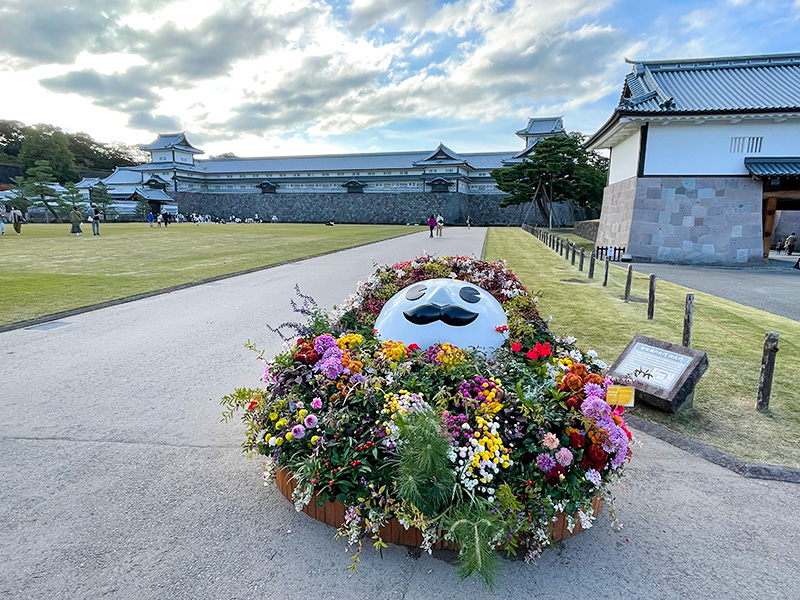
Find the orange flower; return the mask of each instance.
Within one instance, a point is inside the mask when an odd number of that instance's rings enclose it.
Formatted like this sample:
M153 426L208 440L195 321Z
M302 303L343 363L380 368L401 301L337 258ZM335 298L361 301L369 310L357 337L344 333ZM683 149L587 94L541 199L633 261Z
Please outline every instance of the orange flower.
M588 373L584 378L584 383L593 383L599 385L603 385L605 380L600 375L593 373Z
M583 380L581 376L576 373L570 372L565 375L562 383L566 387L571 390L576 391L581 390L584 386Z
M587 369L585 365L581 363L574 363L570 369L570 373L573 373L582 377L585 377L587 374Z

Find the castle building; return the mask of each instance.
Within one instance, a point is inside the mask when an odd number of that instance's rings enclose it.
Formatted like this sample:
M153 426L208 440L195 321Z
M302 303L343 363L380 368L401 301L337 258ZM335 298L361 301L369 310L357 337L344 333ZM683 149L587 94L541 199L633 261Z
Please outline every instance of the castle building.
M250 158L222 158L200 159L203 151L193 146L184 133L160 134L154 142L140 148L150 154L150 162L141 165L118 168L103 181L121 214L133 214L136 203L142 200L149 202L155 211L177 212L178 206L174 199L185 193L208 194L384 194L388 193L481 194L500 194L490 171L522 161L533 152L540 141L549 137L566 135L562 117L528 119L527 126L515 133L525 142L522 150L499 152L458 153L443 144L428 151ZM100 183L101 179L85 179L77 185L82 189L91 189Z
M599 246L624 246L636 261L719 264L741 264L762 262L772 243L776 217L794 218L800 208L800 53L661 61L630 61L633 70L624 78L620 100L607 122L586 141L589 148L610 150L610 167L596 242Z

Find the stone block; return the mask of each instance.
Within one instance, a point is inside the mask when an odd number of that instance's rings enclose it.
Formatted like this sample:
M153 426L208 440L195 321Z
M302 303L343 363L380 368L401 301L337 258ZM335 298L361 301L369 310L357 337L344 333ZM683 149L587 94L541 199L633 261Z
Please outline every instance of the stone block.
M661 199L661 190L656 187L648 187L646 190L646 198L651 199Z
M663 246L658 248L657 258L662 261L669 262L678 262L680 254L680 249Z
M682 226L687 227L694 227L695 223L695 217L691 216L684 216L682 220Z
M748 249L744 248L741 248L736 251L736 261L739 263L747 263L749 254Z
M736 225L731 228L731 237L735 237L739 238L742 237L743 230L741 225Z
M696 189L697 183L697 178L683 178L682 181L682 186L688 190L692 190Z
M661 199L665 201L670 201L675 199L676 192L675 188L671 188L663 187L661 190Z
M688 253L694 251L694 244L692 241L688 240L683 240L682 245L681 243L681 248L683 252Z
M660 224L669 225L671 221L671 213L667 212L661 212L658 216L658 223Z
M697 190L697 197L700 199L709 199L714 197L716 190L710 187L704 187Z
M715 255L716 251L714 244L706 243L702 244L701 245L701 253L705 255Z
M692 216L697 217L705 217L707 210L708 210L706 206L700 204L691 206L691 212Z

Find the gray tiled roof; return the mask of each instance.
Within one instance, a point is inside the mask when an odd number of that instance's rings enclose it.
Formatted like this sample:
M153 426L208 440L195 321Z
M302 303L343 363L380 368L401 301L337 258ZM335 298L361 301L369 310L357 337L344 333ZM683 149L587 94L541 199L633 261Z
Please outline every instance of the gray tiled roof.
M364 154L304 156L264 158L233 158L202 160L195 161L196 166L203 172L210 174L260 173L289 172L371 171L388 170L407 170L414 169L414 163L422 161L431 155L430 151L423 152L407 152ZM491 153L467 153L458 155L475 169L489 169L503 167L502 160L514 157L515 151ZM160 167L160 164L142 165L140 169ZM176 164L177 168L185 169L186 165Z
M165 190L157 189L151 189L147 188L137 187L134 193L140 197L149 200L165 201L170 202L174 200L163 191Z
M800 157L745 157L745 166L752 175L757 176L775 177L782 176L792 176L796 177L800 176Z
M414 166L424 166L427 164L437 165L441 164L456 165L464 164L466 160L443 144L441 142L437 148L437 149L427 155L426 157L419 161L414 162Z
M647 113L683 113L763 111L800 109L800 54L783 54L699 59L635 62L631 73L626 76L621 99L616 111L626 114Z
M520 136L526 136L557 133L564 132L563 117L559 116L560 117L529 118L526 128L515 133Z
M180 133L160 134L156 140L147 146L141 146L140 149L145 151L162 150L173 148L194 153L202 153L202 151L192 146L185 137L185 133Z

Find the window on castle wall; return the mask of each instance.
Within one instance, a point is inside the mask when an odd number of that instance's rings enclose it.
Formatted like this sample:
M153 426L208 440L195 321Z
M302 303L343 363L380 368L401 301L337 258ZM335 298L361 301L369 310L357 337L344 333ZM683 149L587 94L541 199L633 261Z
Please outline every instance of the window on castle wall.
M762 148L763 137L759 136L745 136L741 137L732 137L730 145L730 153L760 153Z

